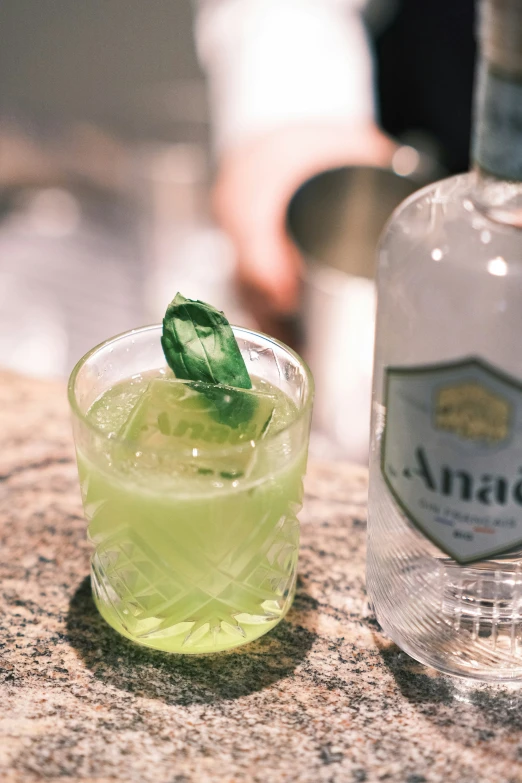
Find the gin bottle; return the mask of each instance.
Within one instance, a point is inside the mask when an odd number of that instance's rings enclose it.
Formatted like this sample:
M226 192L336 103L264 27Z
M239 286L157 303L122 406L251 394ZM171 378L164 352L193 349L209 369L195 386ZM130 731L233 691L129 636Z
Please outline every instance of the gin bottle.
M400 206L387 227L380 248L373 408L368 538L368 588L379 622L390 638L414 658L447 673L489 681L522 680L522 0L484 0L479 5L480 60L477 74L472 172L440 181L416 193Z

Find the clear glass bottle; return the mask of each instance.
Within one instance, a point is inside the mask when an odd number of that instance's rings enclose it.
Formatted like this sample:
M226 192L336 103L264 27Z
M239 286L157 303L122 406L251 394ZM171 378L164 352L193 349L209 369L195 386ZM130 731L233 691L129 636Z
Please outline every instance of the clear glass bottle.
M418 660L448 673L489 681L522 680L522 0L484 0L480 5L480 63L478 71L472 173L444 180L415 193L395 212L382 239L378 280L378 307L374 384L368 539L368 590L383 630L403 649Z

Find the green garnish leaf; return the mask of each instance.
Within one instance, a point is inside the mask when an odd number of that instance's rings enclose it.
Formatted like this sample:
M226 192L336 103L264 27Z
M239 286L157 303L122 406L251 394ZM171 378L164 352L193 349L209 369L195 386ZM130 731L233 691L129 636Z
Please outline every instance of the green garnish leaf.
M222 312L204 302L188 299L178 293L167 308L163 322L162 347L168 364L178 379L204 382L206 384L223 385L240 389L252 389L251 379L230 324ZM207 386L199 391L212 401L214 408L211 415L219 422L235 428L249 421L257 409L256 399L247 395L234 395L237 399L234 405L230 405L230 393L224 398L222 389Z
M163 322L162 347L168 364L177 378L215 384L221 384L244 389L251 389L252 385L249 374L230 325L224 314L212 306L198 300L189 300L178 293L167 308Z
M244 392L236 391L232 388L228 389L226 395L221 385L215 388L207 385L203 390L196 384L194 388L204 394L207 399L212 402L212 409L211 414L214 419L220 423L226 424L234 428L247 424L252 418L258 407L258 402L255 396Z

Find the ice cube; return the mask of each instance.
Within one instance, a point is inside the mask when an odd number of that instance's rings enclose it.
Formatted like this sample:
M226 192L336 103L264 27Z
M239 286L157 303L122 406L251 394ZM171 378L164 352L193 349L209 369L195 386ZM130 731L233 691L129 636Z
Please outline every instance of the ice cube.
M223 448L259 441L266 433L273 418L277 401L276 396L268 393L200 382L171 379L153 379L118 434L126 440L135 442L136 446L156 449L207 449L214 446Z

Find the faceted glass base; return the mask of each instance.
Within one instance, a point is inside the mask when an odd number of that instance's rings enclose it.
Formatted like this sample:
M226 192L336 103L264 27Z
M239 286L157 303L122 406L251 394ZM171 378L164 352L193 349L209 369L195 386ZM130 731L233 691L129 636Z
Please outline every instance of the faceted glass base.
M284 617L292 602L295 591L299 538L299 526L296 518L290 513L266 531L264 539L245 558L245 540L236 539L236 548L228 551L223 561L211 563L209 558L212 553L203 550L193 553L196 561L192 573L192 578L188 578L186 566L183 574L176 573L176 569L167 567L165 560L151 552L145 541L139 540L135 532L127 528L118 535L99 545L92 558L91 579L95 603L105 620L118 632L138 643L164 651L187 654L208 653L230 649L256 639L271 629ZM237 563L242 563L244 567L238 570Z

